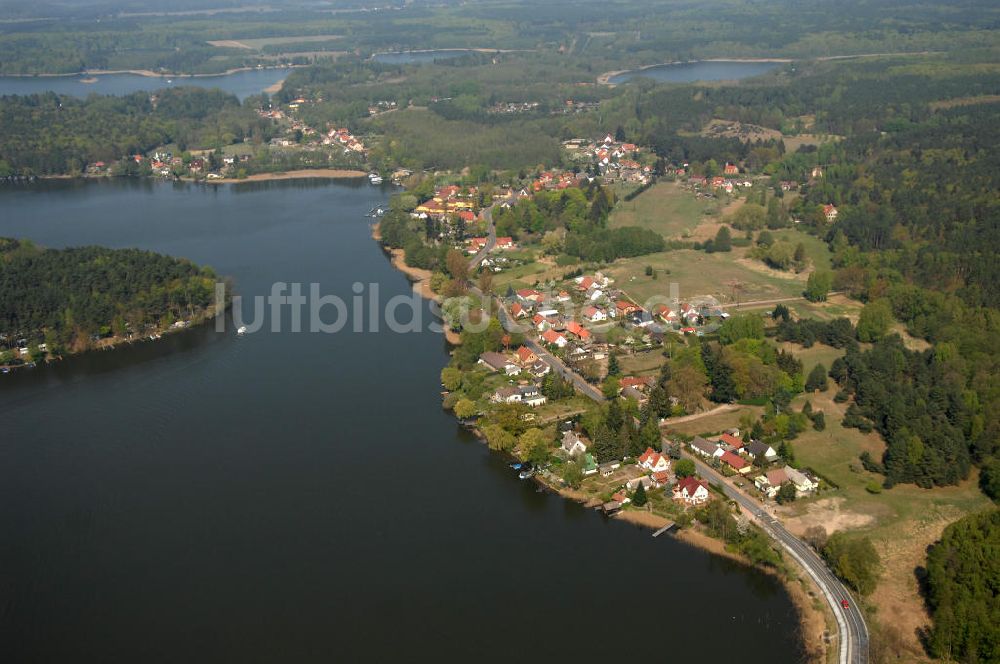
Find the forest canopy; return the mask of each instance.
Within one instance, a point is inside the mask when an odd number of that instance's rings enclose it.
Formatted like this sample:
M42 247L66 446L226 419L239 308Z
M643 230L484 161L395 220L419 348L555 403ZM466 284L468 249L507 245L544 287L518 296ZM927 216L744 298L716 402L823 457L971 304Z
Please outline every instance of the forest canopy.
M41 248L27 241L0 238L0 332L9 340L27 339L30 344L45 340L53 353L57 348L78 349L88 346L92 336L124 335L130 332L141 333L150 326L166 326L177 320L193 318L214 303L216 275L210 268L199 267L188 261L137 249L111 249L91 246L62 249Z

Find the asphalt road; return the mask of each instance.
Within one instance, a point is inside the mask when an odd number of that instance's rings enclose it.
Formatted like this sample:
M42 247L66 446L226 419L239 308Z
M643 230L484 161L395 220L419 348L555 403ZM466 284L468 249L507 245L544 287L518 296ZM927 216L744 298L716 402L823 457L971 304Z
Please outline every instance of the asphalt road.
M839 657L840 664L865 664L868 660L868 631L863 617L853 597L819 557L812 548L792 534L755 499L740 490L714 469L695 456L685 452L685 456L693 460L700 475L719 487L746 512L753 516L760 526L774 539L806 570L823 592L837 620L840 634ZM849 607L845 609L841 604L841 600L848 600Z
M813 549L792 534L754 498L731 484L721 474L698 458L684 453L693 460L701 476L719 486L727 496L753 517L769 536L776 540L806 571L821 589L837 620L840 637L838 661L842 664L868 664L869 638L867 627L856 601ZM603 393L572 370L529 335L524 343L556 372L572 382L578 391L597 402L605 401ZM483 214L488 223L489 233L487 245L471 260L470 267L474 271L496 243L496 235L491 213L491 209ZM512 319L501 301L494 297L500 322L506 331L518 331L521 326ZM842 600L848 600L849 608L843 608ZM473 292L482 295L474 287Z

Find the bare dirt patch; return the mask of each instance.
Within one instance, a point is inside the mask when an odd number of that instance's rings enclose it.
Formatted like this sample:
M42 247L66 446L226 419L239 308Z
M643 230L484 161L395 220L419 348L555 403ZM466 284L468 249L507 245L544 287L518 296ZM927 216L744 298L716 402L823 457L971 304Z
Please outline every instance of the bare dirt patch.
M840 497L817 500L807 506L805 513L801 515L783 518L783 522L787 529L801 537L808 528L817 525L823 526L829 534L839 531L851 530L865 527L875 523L875 517L870 514L865 514L844 509L845 498Z
M703 128L701 134L706 137L725 138L736 138L744 142L753 142L759 140L779 140L783 137L780 131L751 124L746 124L736 121L729 121L718 119L713 119Z

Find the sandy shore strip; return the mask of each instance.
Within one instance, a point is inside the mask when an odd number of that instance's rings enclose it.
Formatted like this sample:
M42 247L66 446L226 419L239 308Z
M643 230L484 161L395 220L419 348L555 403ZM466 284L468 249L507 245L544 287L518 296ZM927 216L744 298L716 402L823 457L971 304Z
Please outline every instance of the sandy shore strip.
M414 292L418 293L423 298L440 302L440 297L430 289L430 279L432 275L432 271L407 265L405 261L405 250L400 248L392 249L382 248L388 253L393 267L404 273L410 281ZM448 342L455 346L461 344L461 338L459 334L448 327L444 327L444 334ZM372 228L372 239L381 242L381 237L378 224L374 224Z
M287 180L312 178L333 179L353 179L367 176L366 172L358 170L334 169L305 169L289 171L253 174L241 179L235 178L223 178L211 180L204 180L205 183L212 184L216 183L229 184L278 180Z

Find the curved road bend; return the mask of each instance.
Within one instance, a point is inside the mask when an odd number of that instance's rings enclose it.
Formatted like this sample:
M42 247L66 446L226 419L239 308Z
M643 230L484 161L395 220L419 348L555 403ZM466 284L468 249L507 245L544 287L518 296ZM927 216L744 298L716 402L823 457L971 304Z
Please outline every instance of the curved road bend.
M733 500L756 520L766 533L781 544L784 549L803 567L821 589L837 620L840 634L839 663L844 664L866 664L868 660L868 631L862 615L854 599L840 581L833 574L812 548L793 535L756 500L729 483L721 474L698 458L684 451L685 456L694 461L699 474L720 487L728 498ZM849 601L849 608L845 609L840 602L845 599Z
M868 630L862 614L848 591L813 550L789 531L753 498L729 483L722 475L699 459L685 452L685 456L693 460L700 474L720 487L725 494L755 519L768 535L778 542L806 571L822 591L837 620L840 635L839 664L867 664L869 647ZM605 401L602 393L529 336L525 338L525 345L575 386L578 391L597 402ZM475 270L496 244L496 233L492 218L492 208L483 212L489 228L487 245L470 260L470 269ZM494 297L500 322L505 330L518 331L519 325L511 318L502 301ZM841 602L848 599L849 607L845 609ZM473 291L482 296L474 286Z

